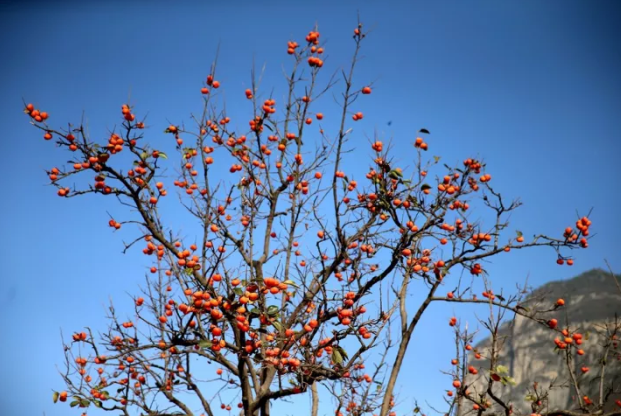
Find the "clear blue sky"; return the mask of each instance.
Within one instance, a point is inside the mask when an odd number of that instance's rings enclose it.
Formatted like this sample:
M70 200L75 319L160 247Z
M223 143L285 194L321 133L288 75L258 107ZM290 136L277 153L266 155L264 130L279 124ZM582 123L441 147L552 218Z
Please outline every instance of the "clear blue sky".
M375 80L373 95L359 104L366 118L355 125L357 137L365 146L356 150L362 158L368 155L367 139L376 129L385 139L392 137L405 162L417 129L429 128L432 151L451 164L477 154L484 156L496 187L510 197L520 197L525 205L512 216L512 224L528 236L538 232L557 234L591 208L594 233L589 250L577 252L574 268L556 266L552 250L513 253L487 267L497 288L511 289L529 274L531 285L566 278L610 261L616 273L621 271L619 164L621 150L621 2L527 1L514 2L476 1L404 2L287 2L283 1L169 2L50 2L0 3L1 126L0 173L4 179L1 206L4 223L0 243L3 268L0 303L3 334L0 349L0 410L5 415L67 415L68 408L51 403L51 391L63 387L56 368L62 364L60 329L67 335L88 325L102 329L105 304L113 297L119 310L129 310L128 292L142 282L147 262L138 251L122 256L122 240L131 238L132 232L110 233L106 211L120 215L124 210L101 198L59 199L48 183L43 170L64 162L66 156L44 141L22 113L22 98L49 112L52 126L79 119L84 111L94 138L103 138L119 117L120 105L127 101L129 91L139 113L147 113L154 141L166 139L161 132L171 120L179 125L200 107L199 91L219 43L221 48L219 72L232 113L243 100L243 90L249 86L251 62L268 63L264 86L283 85L281 67L289 62L284 50L288 39L301 40L316 22L327 48L329 72L346 64L358 10L366 27L375 27L362 53L366 56L355 79L360 85ZM452 306L433 306L415 335L404 375L399 381L403 413L411 408L413 397L438 403L451 382L439 372L452 359L447 319L456 312L473 322L473 317ZM346 168L366 170L366 163L357 166L352 158ZM292 413L291 406L283 406L276 414Z

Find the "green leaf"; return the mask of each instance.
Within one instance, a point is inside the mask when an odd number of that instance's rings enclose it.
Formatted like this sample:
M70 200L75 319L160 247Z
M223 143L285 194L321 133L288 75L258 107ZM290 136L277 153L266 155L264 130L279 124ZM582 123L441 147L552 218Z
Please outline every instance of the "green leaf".
M159 157L166 159L168 159L168 157L166 153L161 151L157 151L159 152Z
M255 315L260 315L260 310L258 308L254 307L249 310L249 311L250 314Z
M523 234L520 230L516 230L516 233L518 237L522 237L523 235Z
M344 349L340 346L336 346L335 349L337 349L344 359L348 359L348 355Z
M72 408L77 406L79 403L79 401L77 400L75 400L70 403L70 407L72 407Z
M59 392L54 392L53 397L53 403L57 403L57 402L59 398Z
M424 191L428 189L429 189L433 188L429 185L425 183L426 184L424 184L421 186L421 190Z
M399 171L395 169L394 169L390 171L388 175L391 179L398 179L403 177L402 173Z
M234 288L233 291L236 295L241 296L243 296L244 292L242 288L238 287L236 288Z
M298 287L295 282L294 282L291 280L287 280L283 282L283 283L293 287L295 288L299 288Z
M208 348L212 347L213 344L212 341L208 340L202 340L197 344L202 348Z
M96 407L101 408L102 404L102 402L98 400L94 400L93 403L95 406Z
M496 372L499 374L507 374L508 372L508 368L506 366L498 365L496 368Z
M337 348L334 348L332 352L332 361L336 364L340 364L343 362L343 358Z
M420 412L420 408L417 406L416 406L413 411L414 415L415 414Z
M268 307L267 311L268 315L273 316L278 314L279 310L278 306L274 305L272 305Z
M278 332L283 332L284 328L283 324L276 320L275 320L271 323Z
M140 156L143 160L147 158L148 157L148 153L146 152L142 152Z
M510 384L510 385L514 386L517 384L515 380L511 377L507 376L503 376L501 380L501 383L504 385Z
M440 161L441 157L439 156L433 156L434 162L437 163Z

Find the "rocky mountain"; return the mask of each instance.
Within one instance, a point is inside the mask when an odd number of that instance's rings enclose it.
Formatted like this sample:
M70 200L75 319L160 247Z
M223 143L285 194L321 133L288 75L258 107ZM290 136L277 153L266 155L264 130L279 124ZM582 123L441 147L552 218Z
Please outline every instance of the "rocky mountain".
M532 310L549 309L559 297L566 301L565 306L538 316L547 319L558 319L558 328L566 328L568 324L571 332L577 331L583 335L584 356L577 356L571 366L584 394L595 400L599 397L599 376L601 369L602 345L606 338L602 325L613 322L616 314L621 317L621 291L610 273L600 270L592 270L568 280L548 283L529 294L521 304ZM526 397L534 382L544 389L549 389L548 410L576 409L577 397L570 381L570 373L563 353L555 349L554 338L559 335L549 329L526 318L519 317L502 325L499 331L501 347L498 364L506 367L508 376L514 379L515 385L493 382L493 393L507 402L511 401L515 414L531 414L531 409ZM609 354L605 369L606 388L614 384L616 392L609 395L606 410L621 410L614 402L621 397L621 362L618 358L621 349L621 344ZM486 372L482 371L476 376L467 376L466 381L470 390L481 391L487 388L482 379ZM491 344L491 337L478 343L474 349L485 356ZM489 362L469 357L470 363L489 369ZM462 407L462 414L472 413L470 405ZM585 374L581 369L585 366L589 368ZM617 281L621 282L621 276L617 276ZM494 406L492 410L503 410Z

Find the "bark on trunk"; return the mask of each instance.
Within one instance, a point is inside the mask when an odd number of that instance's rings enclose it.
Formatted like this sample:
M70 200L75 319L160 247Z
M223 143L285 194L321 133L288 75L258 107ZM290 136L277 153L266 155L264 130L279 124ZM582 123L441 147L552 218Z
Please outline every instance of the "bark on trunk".
M311 386L312 402L311 416L318 416L319 404L319 398L318 393L317 384L315 381Z
M420 307L408 326L404 331L402 328L402 337L396 357L395 363L392 369L386 388L380 413L380 416L387 416L390 411L390 404L394 389L407 349L410 340L414 330L422 315L431 302L431 300L439 284L438 281L432 288L424 302Z

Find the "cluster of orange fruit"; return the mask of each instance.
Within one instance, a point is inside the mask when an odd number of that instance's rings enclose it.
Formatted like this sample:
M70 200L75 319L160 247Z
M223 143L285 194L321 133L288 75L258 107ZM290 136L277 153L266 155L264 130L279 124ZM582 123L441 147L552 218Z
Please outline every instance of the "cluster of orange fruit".
M48 117L48 113L34 108L34 105L30 103L26 105L25 112L27 114L37 122L41 122L47 119ZM50 137L49 139L45 138L48 140L52 138Z
M121 224L113 219L110 219L108 223L110 227L117 229L117 230L121 228Z
M362 112L358 112L354 114L353 114L352 118L355 122L356 121L363 119L364 116Z
M446 192L449 196L460 190L460 188L456 181L460 177L459 173L455 173L452 175L444 175L442 183L438 184L438 192Z
M338 307L336 313L337 311L337 316L341 324L346 326L351 324L352 320L351 318L366 312L366 308L363 306L358 307L357 309L353 309L355 297L355 293L350 291L345 296L343 300L343 307ZM359 328L359 332L366 340L372 336L365 327Z
M491 179L491 175L489 174L484 174L479 178L480 182L485 183L490 181Z
M482 167L481 163L479 161L468 158L469 159L464 160L463 164L467 167L467 169L472 171L476 174L479 174Z
M299 44L297 42L293 41L288 41L287 44L287 53L290 54L290 55L295 53L295 49L298 48Z
M373 143L372 144L372 149L379 153L380 152L383 150L383 144L381 141L377 141Z
M482 267L479 263L475 263L471 268L471 274L476 275L478 275L482 273L483 271Z
M318 45L319 41L320 33L316 31L310 31L308 35L307 35L305 39L309 44Z
M491 241L491 235L486 233L474 233L468 241L471 245L477 246L483 243L483 242L487 242Z
M581 217L576 223L576 229L577 227L580 233L577 235L566 229L565 232L565 238L571 238L571 240L576 241L580 235L585 236L585 237L589 235L589 228L592 223L587 217ZM585 248L588 246L586 238L581 238L580 241L581 246Z
M130 108L127 104L123 104L121 108L121 111L125 120L131 122L135 120L135 114L131 113L131 109Z
M73 339L73 341L85 341L87 338L87 334L84 332L80 332L78 333L74 333L72 337Z
M592 223L587 217L583 217L576 221L576 228L579 230L576 233L571 227L567 227L564 231L563 237L565 238L565 242L577 243L583 248L588 248L588 241L585 237L589 235L589 228ZM559 255L556 262L560 265L566 264L570 266L574 264L574 260L570 258L567 259L562 257Z
M266 115L272 114L276 112L276 110L274 107L276 103L274 99L269 99L264 101L264 103L262 107L263 111Z
M311 45L310 52L318 55L323 53L323 48L317 47L319 43L319 36L320 36L319 32L312 31L306 36L305 40ZM309 66L313 67L322 68L324 61L317 56L310 56L308 59ZM290 50L295 48L288 47L288 54ZM291 47L291 44L287 45Z
M277 294L281 292L279 291L283 291L287 290L288 286L285 282L281 282L277 279L269 277L264 279L264 281L265 287L264 292L268 291L272 294Z
M206 81L207 85L212 87L216 89L220 87L220 82L214 79L213 75L208 75Z
M428 150L428 145L421 137L417 137L415 140L414 145L416 148L420 148L422 150Z

